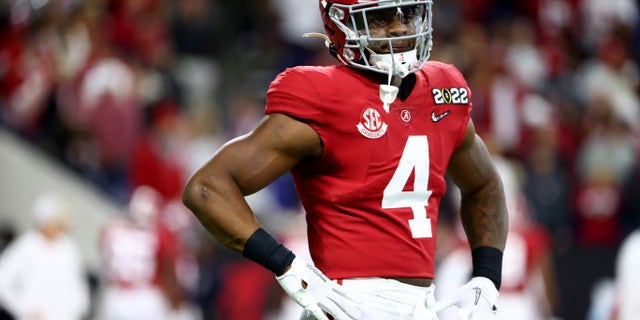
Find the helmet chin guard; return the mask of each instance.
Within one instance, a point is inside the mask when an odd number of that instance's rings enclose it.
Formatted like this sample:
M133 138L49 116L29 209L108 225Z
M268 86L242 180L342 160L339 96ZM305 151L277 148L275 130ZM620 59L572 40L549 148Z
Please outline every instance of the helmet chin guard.
M370 55L369 59L371 66L386 73L390 73L393 75L397 75L403 78L406 76L419 66L419 62L416 55L416 49L405 52L390 54L377 54L373 52Z

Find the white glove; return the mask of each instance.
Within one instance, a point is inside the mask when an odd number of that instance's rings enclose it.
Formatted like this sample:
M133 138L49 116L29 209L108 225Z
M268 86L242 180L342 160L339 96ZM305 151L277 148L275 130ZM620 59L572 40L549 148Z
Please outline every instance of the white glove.
M343 289L338 285L332 282L317 268L301 259L296 257L293 261L289 270L282 275L275 278L284 290L295 302L301 306L318 320L328 320L325 312L331 315L336 320L345 320L360 319L361 313L353 301L345 297Z
M493 282L487 278L483 277L473 277L468 283L454 291L454 293L438 301L435 309L436 313L455 305L458 309L459 320L487 320L494 319L497 309L496 304L499 294Z

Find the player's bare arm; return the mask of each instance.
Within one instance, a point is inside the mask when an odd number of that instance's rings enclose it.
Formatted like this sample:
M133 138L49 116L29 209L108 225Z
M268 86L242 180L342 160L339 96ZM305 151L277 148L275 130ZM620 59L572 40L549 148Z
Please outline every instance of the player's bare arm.
M471 280L448 297L439 300L437 310L454 305L458 306L465 319L493 319L497 310L496 303L501 285L503 252L505 247L508 227L508 220L504 193L501 179L484 143L476 134L472 121L469 121L463 142L453 154L450 160L447 172L460 189L461 195L461 220L471 247L471 252L473 268Z
M470 121L463 141L461 145L452 156L447 172L460 189L462 198L461 209L461 219L471 247L473 249L483 246L491 247L504 250L507 235L508 219L502 182L487 150L481 138L477 136L472 122Z
M264 118L260 125L249 134L239 137L227 143L209 160L191 176L188 182L183 195L184 204L191 209L203 225L219 242L238 253L242 253L247 239L260 227L244 197L265 187L290 169L301 160L307 158L319 157L322 151L322 144L316 132L308 125L281 114L273 114Z
M322 154L323 148L320 137L310 126L285 115L279 114L267 115L252 133L237 138L227 143L188 180L183 196L183 201L193 212L207 230L223 245L272 271L285 292L317 319L328 320L326 313L332 315L334 319L358 319L361 313L353 304L337 292L337 285L327 280L321 271L297 257L263 229L251 210L244 197L262 189L289 170L302 160L309 158L317 158Z

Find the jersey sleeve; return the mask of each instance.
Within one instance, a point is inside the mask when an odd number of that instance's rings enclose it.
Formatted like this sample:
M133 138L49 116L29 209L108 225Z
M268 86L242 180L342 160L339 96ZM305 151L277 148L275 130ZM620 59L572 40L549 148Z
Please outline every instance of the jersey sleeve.
M316 87L304 70L309 69L297 68L290 68L279 74L270 85L267 93L266 100L265 114L282 113L307 123L313 123L315 119L319 119L322 115L322 111L318 104L315 102L318 95Z
M319 136L322 141L326 143L328 133L324 122L326 111L326 102L322 101L320 92L326 89L321 87L331 81L328 77L310 67L301 66L287 69L278 75L271 84L267 92L266 99L265 114L281 113L307 124L313 128Z

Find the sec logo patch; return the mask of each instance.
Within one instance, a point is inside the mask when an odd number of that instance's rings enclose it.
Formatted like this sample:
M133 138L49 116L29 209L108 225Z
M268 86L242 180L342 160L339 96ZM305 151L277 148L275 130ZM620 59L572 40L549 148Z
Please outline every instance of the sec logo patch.
M361 112L360 121L356 126L357 129L364 137L372 139L377 139L381 137L386 133L388 126L382 119L381 115L376 109L372 108L367 108Z

